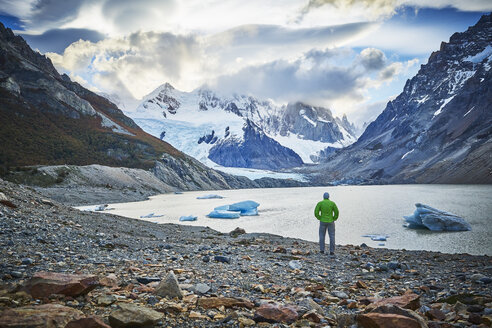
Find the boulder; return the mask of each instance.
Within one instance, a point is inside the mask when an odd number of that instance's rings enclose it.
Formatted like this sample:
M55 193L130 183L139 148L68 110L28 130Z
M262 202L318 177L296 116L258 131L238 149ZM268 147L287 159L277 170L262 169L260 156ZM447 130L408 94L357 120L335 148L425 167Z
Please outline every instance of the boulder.
M109 315L109 323L112 328L133 327L141 327L152 326L164 316L164 314L151 309L146 307L123 303L119 305L120 308L116 310Z
M212 297L208 298L198 298L198 305L205 309L220 308L222 305L226 308L237 307L241 307L251 309L255 306L253 303L247 300L237 298L221 297Z
M230 236L234 238L238 237L239 235L246 234L246 231L243 229L239 227L236 228L230 232L229 233Z
M396 314L374 313L368 313L366 314L362 314L357 316L357 322L359 327L364 328L423 328L416 320L402 315Z
M64 327L67 328L111 328L109 325L105 324L102 320L97 317L88 317L79 319L72 321L71 321Z
M395 305L383 305L371 311L371 313L392 314L394 314L404 316L414 320L418 322L420 327L422 328L426 328L428 327L426 321L420 315L413 311L409 309L402 308Z
M85 315L81 311L65 306L58 304L46 304L42 305L38 305L7 309L0 313L0 327L26 327L39 328L43 327L50 328L63 328L70 322L81 318Z
M94 275L85 275L71 274L47 272L38 272L24 285L23 290L30 294L35 298L39 298L48 297L53 294L62 294L68 296L77 296L85 294L92 290L99 285L98 277Z
M177 279L172 271L170 271L164 280L160 282L158 286L156 288L154 293L159 296L163 297L183 299L183 295L178 283Z
M394 305L398 306L402 308L414 310L418 309L420 306L420 296L412 292L408 292L403 295L377 300L373 303L368 306L369 309L374 309L381 306L388 305Z
M261 305L256 311L254 315L254 319L256 322L281 323L285 323L290 324L296 321L299 316L296 308L288 305L284 306L275 304L266 303Z
M462 218L454 214L439 210L423 204L417 203L415 212L409 216L404 216L407 223L407 227L418 229L426 228L432 231L468 231L472 230L471 225Z

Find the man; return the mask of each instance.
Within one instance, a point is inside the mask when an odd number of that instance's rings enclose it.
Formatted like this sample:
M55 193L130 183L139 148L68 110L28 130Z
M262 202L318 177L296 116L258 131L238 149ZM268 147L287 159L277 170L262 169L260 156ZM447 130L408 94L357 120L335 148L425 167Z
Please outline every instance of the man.
M339 213L337 206L334 202L329 199L330 196L328 192L325 192L323 196L324 199L317 204L315 208L314 213L315 217L320 221L319 233L319 237L320 253L324 255L325 247L325 241L326 231L328 228L328 232L330 241L330 255L334 255L335 245L335 221L338 219Z

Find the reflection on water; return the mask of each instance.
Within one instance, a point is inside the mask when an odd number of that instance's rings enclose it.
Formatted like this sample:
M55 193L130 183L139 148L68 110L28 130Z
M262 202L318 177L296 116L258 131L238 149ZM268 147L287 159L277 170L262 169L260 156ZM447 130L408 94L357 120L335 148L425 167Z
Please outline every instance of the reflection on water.
M207 226L222 232L228 232L237 227L243 228L248 232L264 232L314 241L317 241L318 222L313 215L314 207L325 191L329 192L332 200L336 202L340 210L340 217L336 224L336 232L337 244L360 244L364 242L372 247L378 247L379 243L361 236L368 234L386 234L390 236L383 247L398 249L419 249L455 253L485 254L492 255L492 228L490 215L492 214L492 186L474 185L391 185L387 186L348 186L235 190L213 191L226 198L199 200L195 197L212 192L186 192L180 195L170 194L154 196L149 201L117 204L111 204L111 213L136 218L153 212L164 217L147 219L152 222ZM449 232L439 233L422 230L414 230L403 227L403 215L412 214L418 202L462 216L472 225L472 232ZM241 201L251 199L260 203L259 216L238 218L234 220L220 219L210 219L205 216L215 207ZM178 222L181 215L197 215L199 220L192 222Z

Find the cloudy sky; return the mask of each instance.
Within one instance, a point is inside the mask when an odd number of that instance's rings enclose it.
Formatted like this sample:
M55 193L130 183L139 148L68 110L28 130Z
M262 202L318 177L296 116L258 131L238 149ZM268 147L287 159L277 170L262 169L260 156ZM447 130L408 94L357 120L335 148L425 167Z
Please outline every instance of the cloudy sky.
M387 101L400 93L406 80L414 75L432 52L439 49L441 41L448 41L450 36L476 23L481 15L492 10L492 0L483 0L200 0L0 0L0 21L24 37L33 48L50 57L57 69L83 85L95 91L119 97L125 110L132 110L139 100L166 81L186 92L206 84L223 92L249 93L262 98L270 98L280 103L299 100L329 107L338 115L347 114L349 118L359 124L375 118L384 108Z

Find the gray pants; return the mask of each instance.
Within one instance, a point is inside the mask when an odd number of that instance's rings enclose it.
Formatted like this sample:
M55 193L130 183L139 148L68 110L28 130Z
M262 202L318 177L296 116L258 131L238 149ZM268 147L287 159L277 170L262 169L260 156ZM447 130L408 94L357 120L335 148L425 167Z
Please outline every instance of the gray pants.
M330 241L330 253L334 253L335 247L335 222L321 222L320 220L319 233L319 239L320 251L324 252L325 248L325 241L326 231L328 228L328 232Z

